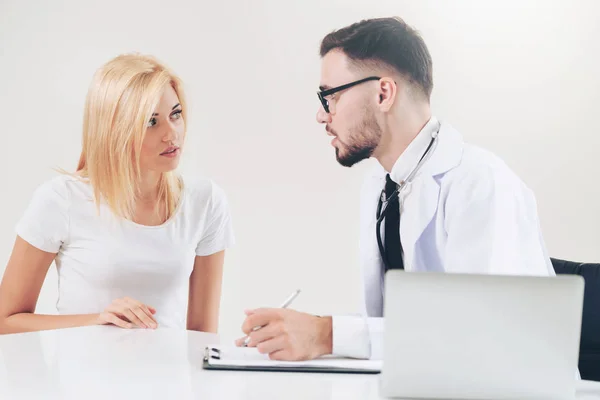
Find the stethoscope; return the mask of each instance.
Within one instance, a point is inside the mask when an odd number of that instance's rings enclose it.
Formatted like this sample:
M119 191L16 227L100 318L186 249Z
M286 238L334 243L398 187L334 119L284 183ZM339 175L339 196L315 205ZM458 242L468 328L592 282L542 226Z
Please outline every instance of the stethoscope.
M376 224L376 233L378 245L381 257L387 271L389 268L381 236L381 223L385 218L388 204L399 196L402 189L413 180L414 177L422 166L431 156L437 145L439 130L439 125L438 129L432 134L432 138L428 146L417 164L406 178L400 182L390 196L386 200L385 186L382 190L379 199L376 214L377 223Z

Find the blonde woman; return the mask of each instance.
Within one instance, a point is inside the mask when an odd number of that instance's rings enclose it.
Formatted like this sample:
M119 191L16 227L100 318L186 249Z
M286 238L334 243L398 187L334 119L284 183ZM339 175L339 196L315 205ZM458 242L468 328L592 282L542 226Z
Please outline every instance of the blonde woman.
M17 237L0 287L0 334L108 324L124 328L150 328L165 327L217 332L224 250L234 243L226 196L211 180L186 181L175 173L184 145L187 108L180 79L154 58L137 55L122 55L110 61L97 71L87 95L83 128L83 146L77 170L74 174L62 174L42 184L37 190L16 228ZM58 315L40 315L35 313L38 296L49 267L54 260L57 267L59 280Z

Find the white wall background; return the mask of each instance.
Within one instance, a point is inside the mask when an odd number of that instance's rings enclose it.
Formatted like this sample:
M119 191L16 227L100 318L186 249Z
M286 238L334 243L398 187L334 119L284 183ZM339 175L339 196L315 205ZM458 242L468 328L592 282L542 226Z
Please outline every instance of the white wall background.
M189 138L182 170L212 177L228 192L239 244L227 255L220 330L227 336L237 336L245 307L276 305L298 286L304 290L294 306L308 312L356 312L362 299L357 258L358 191L367 163L349 170L338 165L323 129L314 118L319 103L315 94L319 81L318 41L329 31L367 17L399 15L421 31L433 55L435 84L433 104L436 115L452 123L471 141L491 149L505 159L536 193L547 246L553 256L585 261L600 261L600 192L598 188L600 136L600 43L600 3L594 0L417 1L317 0L192 1L108 0L97 2L76 0L48 1L0 0L0 126L3 148L0 164L0 274L4 269L14 241L13 228L36 186L53 175L52 167L75 168L79 152L83 101L92 74L102 63L122 52L136 51L153 54L174 68L184 79L191 104ZM38 302L38 312L54 313L57 279L52 267Z

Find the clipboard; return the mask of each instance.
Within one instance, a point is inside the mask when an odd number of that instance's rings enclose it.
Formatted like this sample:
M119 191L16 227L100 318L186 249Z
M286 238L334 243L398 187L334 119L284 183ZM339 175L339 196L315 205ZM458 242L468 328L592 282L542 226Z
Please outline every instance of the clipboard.
M362 374L379 374L381 371L381 361L368 360L346 359L330 357L323 357L318 359L305 361L281 361L271 360L265 355L260 355L255 348L245 348L239 352L253 352L257 355L247 359L241 358L228 358L222 356L228 352L218 347L209 346L205 348L203 364L203 369L210 370L235 371L289 372L314 373L339 373Z

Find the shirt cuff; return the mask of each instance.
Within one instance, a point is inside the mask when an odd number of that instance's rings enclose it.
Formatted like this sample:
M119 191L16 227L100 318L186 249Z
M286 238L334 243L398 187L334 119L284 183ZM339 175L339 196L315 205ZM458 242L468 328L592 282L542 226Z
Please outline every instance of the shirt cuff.
M368 323L366 317L344 316L332 316L332 333L333 337L332 346L332 354L335 356L362 359L370 359L371 353Z

